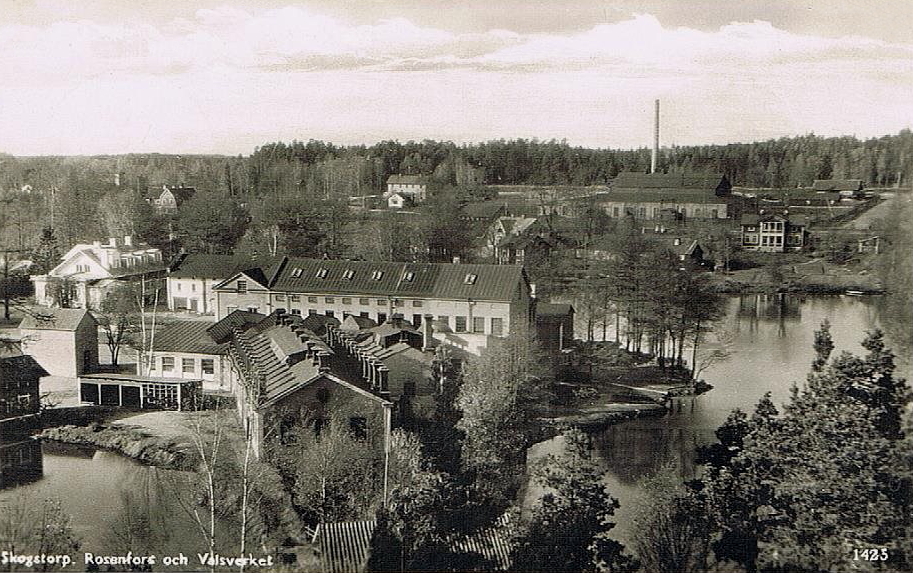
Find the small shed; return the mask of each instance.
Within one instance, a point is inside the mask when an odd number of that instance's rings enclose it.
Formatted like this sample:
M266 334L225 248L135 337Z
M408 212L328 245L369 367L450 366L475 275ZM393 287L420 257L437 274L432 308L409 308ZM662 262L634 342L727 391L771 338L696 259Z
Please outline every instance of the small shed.
M119 374L89 374L78 378L80 402L97 405L124 407L142 409L183 410L196 408L202 390L202 379L166 378Z
M52 376L76 377L96 370L99 361L98 324L90 312L85 309L75 309L40 307L33 307L19 325L23 353L31 355Z

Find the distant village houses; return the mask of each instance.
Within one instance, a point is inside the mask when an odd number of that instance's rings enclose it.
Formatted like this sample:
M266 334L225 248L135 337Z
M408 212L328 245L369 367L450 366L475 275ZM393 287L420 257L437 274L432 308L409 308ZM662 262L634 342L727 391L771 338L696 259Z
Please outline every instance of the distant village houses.
M160 192L156 190L149 196L149 202L154 206L156 210L162 213L172 214L176 212L184 202L190 199L196 192L196 188L182 185L176 186L163 185Z
M146 244L134 242L130 235L120 239L111 237L107 243L96 241L90 244L76 244L62 257L62 261L45 275L34 275L30 277L34 285L36 303L43 306L60 306L64 304L71 307L98 309L107 295L123 284L153 279L156 285L166 271L161 251ZM67 292L61 293L60 288L65 288ZM150 291L156 287L151 286Z
M746 250L765 252L783 252L800 250L808 244L808 223L805 216L787 216L770 213L766 214L745 214L740 221L741 231L741 247Z
M401 175L397 174L388 177L384 198L388 199L395 194L403 198L408 198L415 203L420 203L426 201L427 189L427 183L424 177L413 175Z

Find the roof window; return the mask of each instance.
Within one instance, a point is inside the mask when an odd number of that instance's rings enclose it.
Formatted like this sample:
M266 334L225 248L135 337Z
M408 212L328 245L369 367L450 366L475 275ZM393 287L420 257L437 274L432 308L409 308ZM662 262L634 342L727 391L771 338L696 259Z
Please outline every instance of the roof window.
M350 269L346 269L341 277L346 280L351 280L354 276L354 271Z
M404 273L403 277L403 281L408 282L412 282L414 279L415 273L411 271L408 271Z
M315 276L318 278L322 279L326 277L328 272L326 268L319 268Z
M384 272L376 270L372 272L372 280L376 280L374 281L380 280L383 276Z
M466 274L464 278L464 284L469 285L473 285L475 284L477 279L477 275L475 274Z
M300 278L302 274L302 269L297 267L293 269L291 274L292 278Z

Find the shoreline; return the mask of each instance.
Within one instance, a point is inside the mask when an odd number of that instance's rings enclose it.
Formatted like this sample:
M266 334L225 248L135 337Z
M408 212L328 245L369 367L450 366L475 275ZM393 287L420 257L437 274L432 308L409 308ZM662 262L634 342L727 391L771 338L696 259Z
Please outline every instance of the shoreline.
M196 457L190 450L190 444L173 439L156 436L144 431L139 427L115 424L109 425L94 423L87 426L64 425L46 428L34 436L39 439L111 451L146 465L172 470L191 471L196 469Z

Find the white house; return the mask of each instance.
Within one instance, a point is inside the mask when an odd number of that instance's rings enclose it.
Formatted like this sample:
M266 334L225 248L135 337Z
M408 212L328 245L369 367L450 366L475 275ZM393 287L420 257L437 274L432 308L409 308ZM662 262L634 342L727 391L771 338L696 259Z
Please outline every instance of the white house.
M159 212L175 213L182 203L189 199L195 194L196 190L194 187L174 186L163 185L161 192L157 195L150 197L150 201Z
M99 308L106 295L122 283L147 279L158 279L166 271L161 251L146 244L135 244L129 235L120 240L111 237L106 245L98 241L90 244L76 244L62 258L62 262L45 275L33 275L30 280L34 283L36 304L46 306L61 306L52 286L57 281L66 281L71 289L69 306L81 308ZM150 285L150 290L156 287Z
M75 377L94 370L98 364L98 324L86 309L33 308L22 321L19 327L23 352L32 356L50 375Z
M203 314L215 314L215 294L213 287L228 277L247 269L255 267L267 267L274 262L275 258L265 258L255 261L249 257L236 255L183 254L173 263L167 278L167 302L169 310L176 311L186 310Z
M422 202L426 199L427 189L427 185L423 177L410 175L391 175L387 181L387 189L383 196L388 198L397 192L405 197L411 197L413 201L417 203Z
M235 379L231 366L227 344L217 344L208 332L213 323L199 320L184 320L167 324L157 329L152 343L151 360L139 362L137 366L139 375L172 379L177 378L201 380L203 390L228 392L233 390Z

